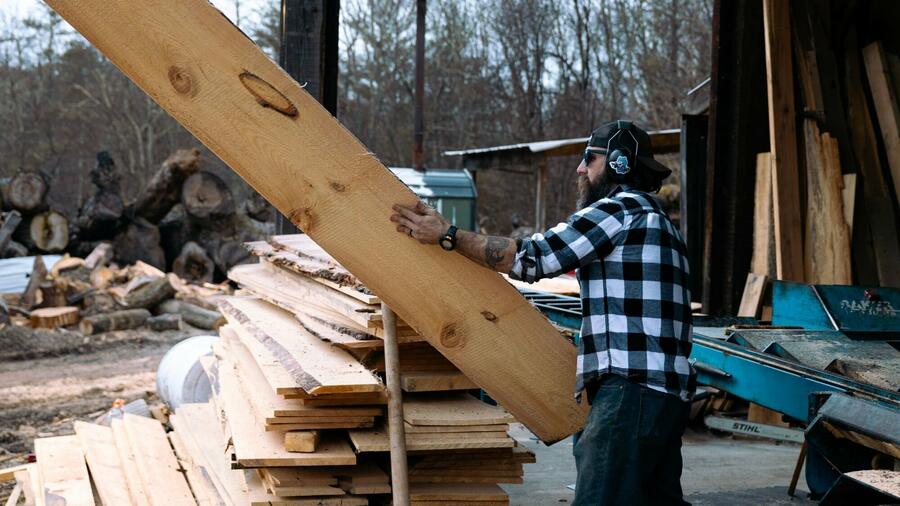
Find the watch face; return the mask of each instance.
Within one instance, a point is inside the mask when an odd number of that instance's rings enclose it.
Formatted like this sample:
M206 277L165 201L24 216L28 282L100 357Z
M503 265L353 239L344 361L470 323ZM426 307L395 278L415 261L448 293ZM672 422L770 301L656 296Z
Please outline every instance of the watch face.
M441 238L440 243L441 247L447 250L452 249L453 245L453 241L448 238Z

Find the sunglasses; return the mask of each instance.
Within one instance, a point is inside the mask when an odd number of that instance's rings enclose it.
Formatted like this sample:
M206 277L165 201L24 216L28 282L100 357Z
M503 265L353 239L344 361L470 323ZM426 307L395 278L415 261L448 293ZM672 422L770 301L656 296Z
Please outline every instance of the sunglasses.
M605 155L608 151L602 148L593 147L589 147L584 150L583 156L583 161L586 166L593 162L597 155Z

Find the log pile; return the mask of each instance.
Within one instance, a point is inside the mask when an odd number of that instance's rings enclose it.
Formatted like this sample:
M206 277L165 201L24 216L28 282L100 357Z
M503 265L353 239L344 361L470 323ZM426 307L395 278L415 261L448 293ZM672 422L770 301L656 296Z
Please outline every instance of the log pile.
M130 266L120 267L109 261L114 255L110 243L102 243L85 259L67 256L61 259L48 271L41 256L36 256L28 284L21 294L4 294L2 316L6 325L0 328L0 334L38 332L42 329L65 329L89 336L105 332L147 327L154 331L179 330L188 325L201 329L216 330L226 321L216 307L215 298L231 293L229 285L189 284L172 273L167 274L156 268L140 261Z
M202 169L199 150L177 150L162 163L133 202L125 202L121 188L121 174L108 152L97 153L97 164L89 173L94 190L71 221L63 214L47 205L47 195L50 181L43 173L21 171L2 186L2 204L6 212L0 232L0 257L23 256L29 253L67 252L76 256L85 256L99 244L108 243L113 246L114 260L124 266L140 261L162 270L171 270L187 281L199 283L221 281L231 266L249 261L249 255L241 245L246 241L262 238L272 233L272 214L267 203L256 196L237 207L232 191L220 177Z

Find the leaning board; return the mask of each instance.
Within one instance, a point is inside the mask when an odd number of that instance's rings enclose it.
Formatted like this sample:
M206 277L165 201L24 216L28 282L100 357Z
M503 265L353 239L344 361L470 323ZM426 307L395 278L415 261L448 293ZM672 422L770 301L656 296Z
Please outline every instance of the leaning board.
M576 349L565 341L538 311L529 305L502 277L454 253L397 234L389 219L393 203L414 204L417 198L351 134L206 0L157 0L149 3L124 0L50 0L46 1L138 85L294 223L351 272L473 380L547 443L560 440L582 427L588 406L574 400Z

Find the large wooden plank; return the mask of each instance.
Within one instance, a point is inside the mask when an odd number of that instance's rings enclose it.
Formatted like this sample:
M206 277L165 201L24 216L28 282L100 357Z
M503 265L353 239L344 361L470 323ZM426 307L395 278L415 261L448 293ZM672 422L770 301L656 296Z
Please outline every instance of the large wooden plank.
M900 100L897 95L900 83L894 82L891 75L889 58L896 60L898 56L887 54L879 41L866 46L862 51L870 88L890 170L896 197L900 200Z
M176 459L163 427L158 420L126 413L123 418L123 425L128 442L134 453L138 472L145 491L152 506L196 506L196 502Z
M770 143L773 168L773 191L777 276L781 280L803 281L803 240L800 201L798 147L796 134L791 42L790 3L778 0L763 0L765 52L769 114Z
M150 506L149 497L145 489L140 477L137 466L136 458L126 435L122 419L115 418L111 420L111 429L114 441L123 470L132 504L136 506Z
M170 114L196 136L286 216L391 307L400 316L544 441L557 442L580 428L586 418L588 403L578 404L573 397L577 351L503 277L437 245L424 245L397 233L389 218L392 204L414 204L418 198L306 92L206 0L159 0L151 3L122 0L48 0L52 7Z
M93 481L96 487L102 503L106 506L131 503L131 496L120 457L115 442L111 428L103 426L79 421L75 421L74 428L78 441L85 455Z
M84 455L76 437L72 435L35 439L34 444L40 482L40 488L43 499L48 505L63 504L70 506L93 506L95 503Z
M803 124L807 171L806 179L807 187L807 208L806 239L805 278L807 282L817 284L852 284L852 273L849 229L845 222L842 191L843 182L841 171L837 140L828 134L821 134L814 120L804 119Z

